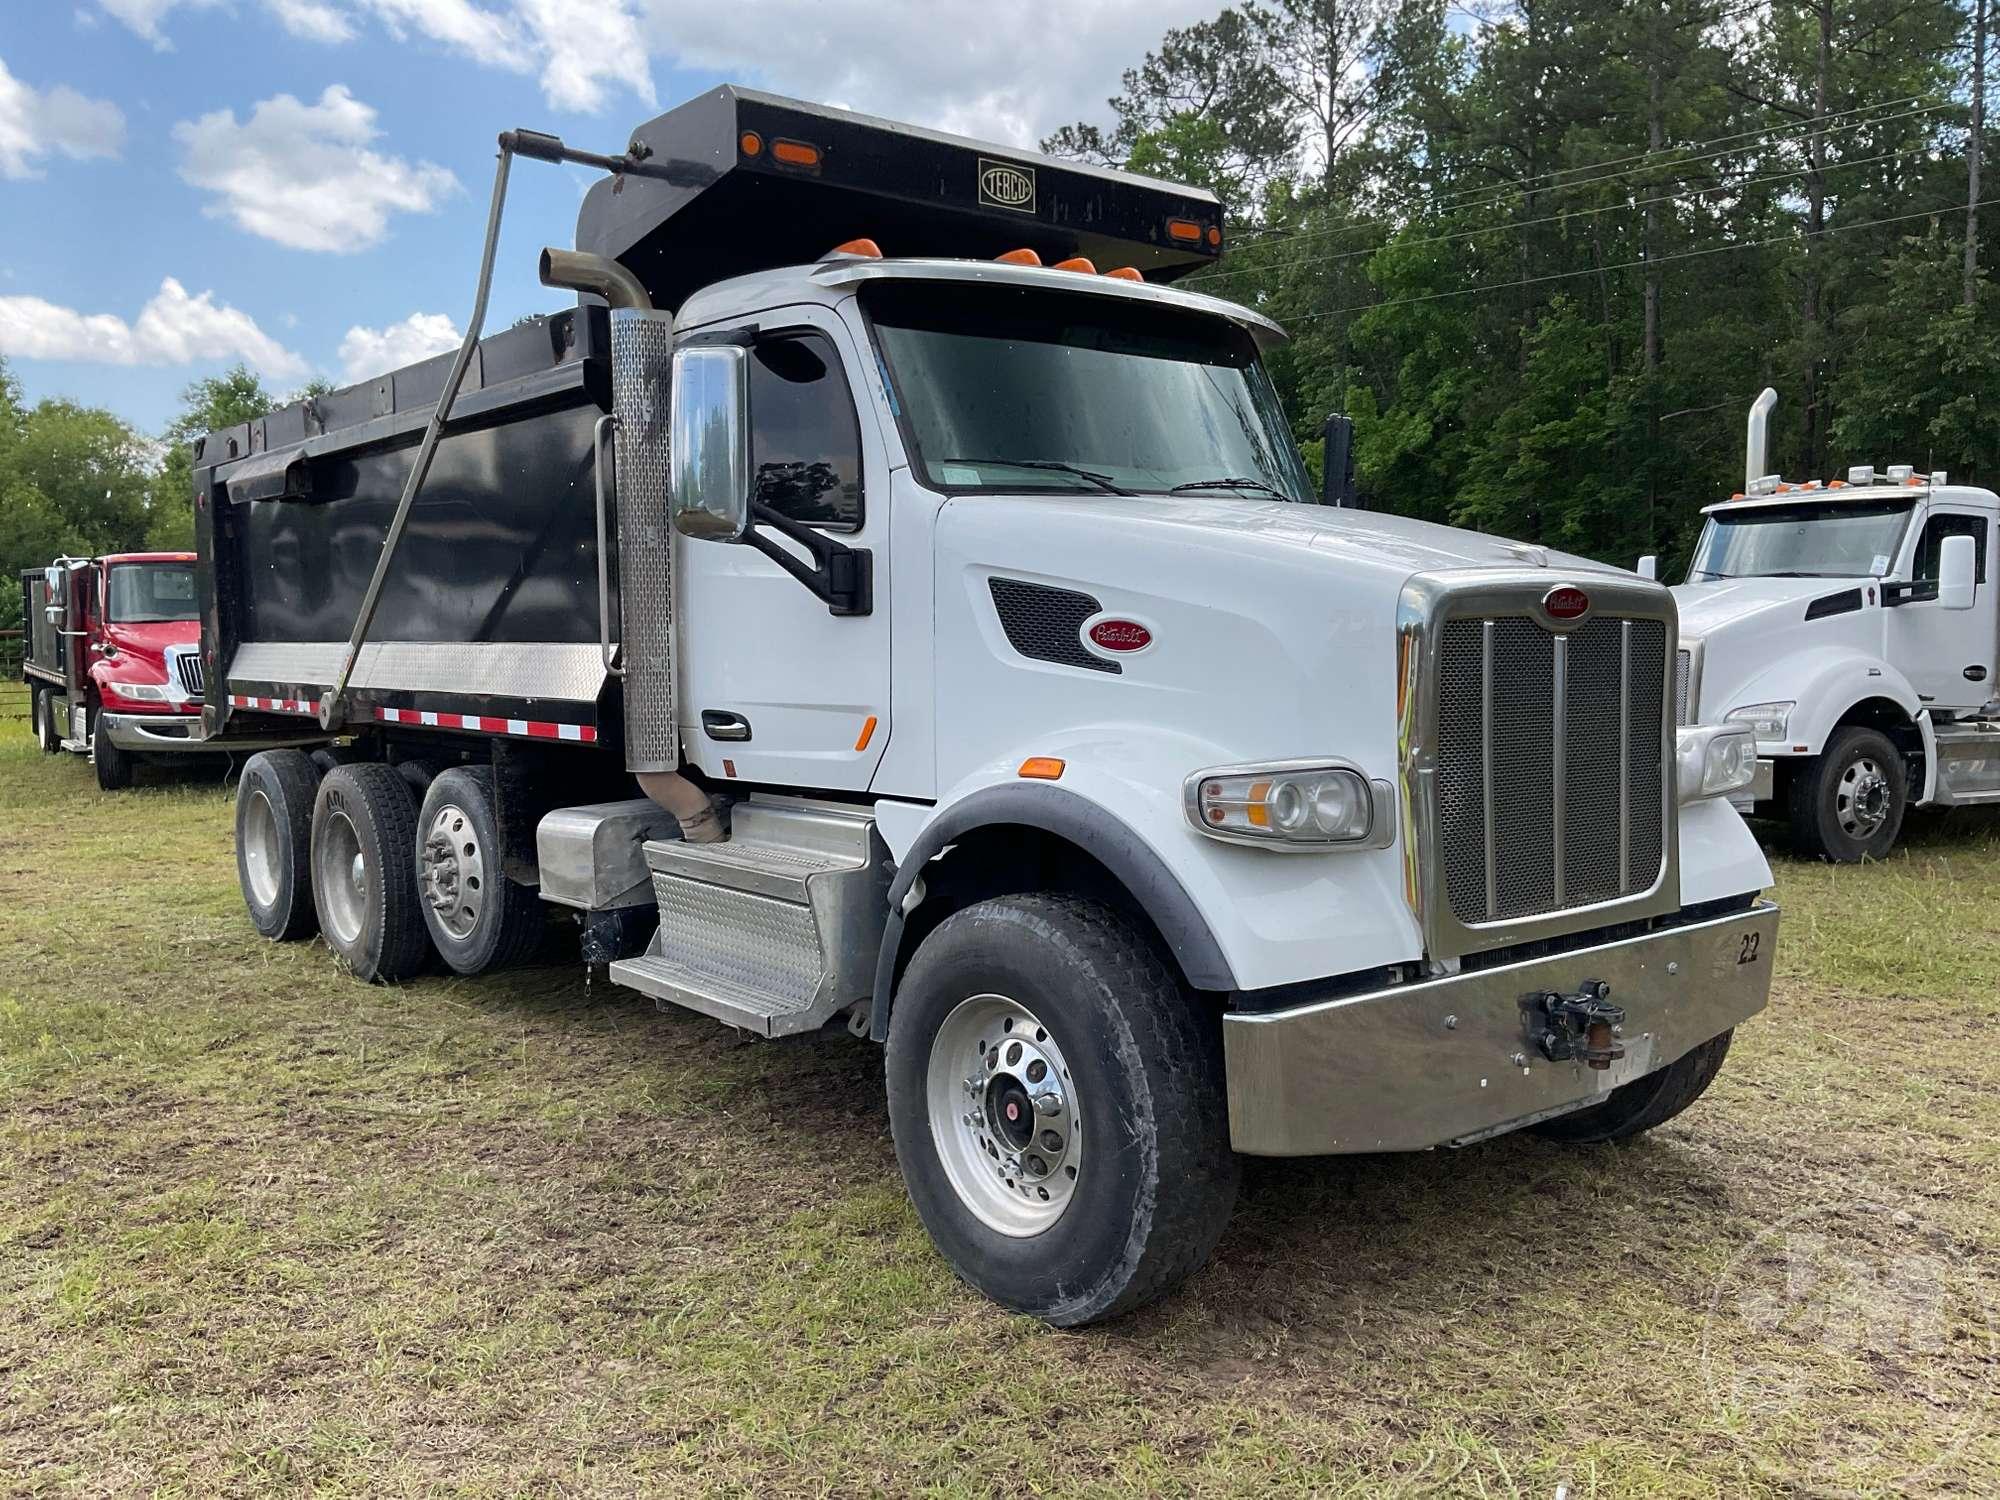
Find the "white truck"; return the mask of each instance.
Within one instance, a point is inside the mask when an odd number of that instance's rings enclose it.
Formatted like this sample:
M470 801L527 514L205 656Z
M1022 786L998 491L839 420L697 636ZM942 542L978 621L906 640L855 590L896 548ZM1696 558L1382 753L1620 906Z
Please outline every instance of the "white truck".
M1748 726L1759 744L1756 779L1744 798L1764 814L1785 820L1801 853L1841 863L1882 857L1895 845L1908 807L2000 805L2000 596L1988 574L2000 504L1994 493L1904 465L1851 467L1844 480L1791 482L1765 472L1768 418L1777 394L1766 389L1750 409L1745 490L1710 507L1685 581L1674 589L1682 623L1675 692L1679 722Z
M1674 725L1677 612L1668 589L1572 556L1324 503L1310 489L1262 359L1284 334L1257 311L1165 285L1220 252L1220 205L1191 190L726 87L643 126L615 159L521 132L505 136L487 238L489 273L509 162L520 155L602 166L570 251L544 251L543 279L581 291L580 306L462 349L458 354L204 438L195 471L211 734L314 720L335 748L259 755L238 795L238 868L252 920L273 939L321 934L362 978L402 979L436 954L467 975L520 961L559 911L617 984L773 1038L843 1025L886 1046L887 1114L914 1207L955 1269L1001 1303L1065 1326L1093 1322L1165 1292L1205 1261L1231 1212L1240 1156L1400 1151L1472 1143L1525 1126L1573 1144L1631 1137L1684 1110L1717 1075L1735 1027L1767 1004L1777 919L1762 853L1728 799L1751 774L1747 730Z

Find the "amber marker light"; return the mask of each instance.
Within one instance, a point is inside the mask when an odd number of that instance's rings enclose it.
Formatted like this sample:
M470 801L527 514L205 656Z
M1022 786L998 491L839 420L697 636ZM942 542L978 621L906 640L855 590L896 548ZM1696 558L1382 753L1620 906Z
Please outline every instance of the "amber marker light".
M821 165L821 152L817 146L795 140L779 139L771 144L771 156L776 160L787 165L812 168Z
M763 149L763 142L761 137L756 131L745 131L739 137L739 149L743 155L751 157L759 156Z
M1042 265L1041 257L1031 248L1024 247L1011 250L995 257L996 262L1015 265L1038 267Z
M854 747L856 752L862 752L866 750L871 742L878 725L878 720L876 716L871 715L866 720L861 730Z
M1059 780L1066 769L1066 763L1063 759L1048 757L1032 757L1023 761L1018 772L1019 777L1026 779Z
M1202 227L1194 220L1176 218L1166 221L1166 229L1170 238L1185 243L1199 243L1202 237Z
M1126 266L1110 270L1102 274L1111 278L1135 282L1143 282L1142 273L1135 267Z
M1063 260L1055 264L1054 269L1084 274L1096 274L1096 266L1087 258L1079 256Z

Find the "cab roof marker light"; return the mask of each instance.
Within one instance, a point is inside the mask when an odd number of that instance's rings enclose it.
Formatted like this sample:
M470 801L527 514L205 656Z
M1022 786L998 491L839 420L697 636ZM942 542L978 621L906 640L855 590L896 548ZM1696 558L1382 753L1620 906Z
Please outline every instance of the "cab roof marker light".
M995 257L995 262L1016 265L1038 267L1043 264L1039 255L1031 248L1024 247L1011 250Z
M1143 282L1143 274L1134 267L1127 266L1113 269L1102 273L1108 277L1128 281Z
M1066 259L1055 264L1053 269L1084 274L1096 274L1096 266L1086 257L1078 256Z
M883 254L877 242L871 238L862 237L849 240L833 248L824 258L844 257L848 258L881 259Z

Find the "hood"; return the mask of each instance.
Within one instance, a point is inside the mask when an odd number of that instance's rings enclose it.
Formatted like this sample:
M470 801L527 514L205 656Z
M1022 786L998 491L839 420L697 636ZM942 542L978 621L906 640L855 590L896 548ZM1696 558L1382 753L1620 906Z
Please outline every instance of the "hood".
M200 625L198 620L182 621L130 623L106 623L101 627L104 638L124 652L145 656L157 661L163 660L165 650L170 646L199 643Z
M1809 601L1872 583L1870 579L1810 578L1744 578L1678 585L1673 590L1678 605L1682 637L1705 637L1726 626L1775 613L1787 620L1798 618Z
M1296 561L1302 552L1347 569L1393 575L1398 584L1416 572L1478 566L1547 566L1553 573L1630 575L1603 563L1550 549L1391 514L1295 503L1187 496L1130 498L1089 494L966 497L952 503L970 507L997 505L1031 507L1050 512L1035 522L1059 527L1068 516L1081 532L1107 526L1119 529L1142 528L1170 543L1241 554L1277 554Z

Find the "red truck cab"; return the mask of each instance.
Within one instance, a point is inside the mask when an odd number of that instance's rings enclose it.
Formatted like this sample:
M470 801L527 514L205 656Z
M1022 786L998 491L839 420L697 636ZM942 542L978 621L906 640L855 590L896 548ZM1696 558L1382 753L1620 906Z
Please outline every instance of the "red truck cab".
M61 558L47 568L22 574L28 647L23 670L31 689L33 723L43 750L90 754L102 788L115 790L130 784L135 757L150 751L192 749L200 723L203 682L193 553L116 553L92 559Z

